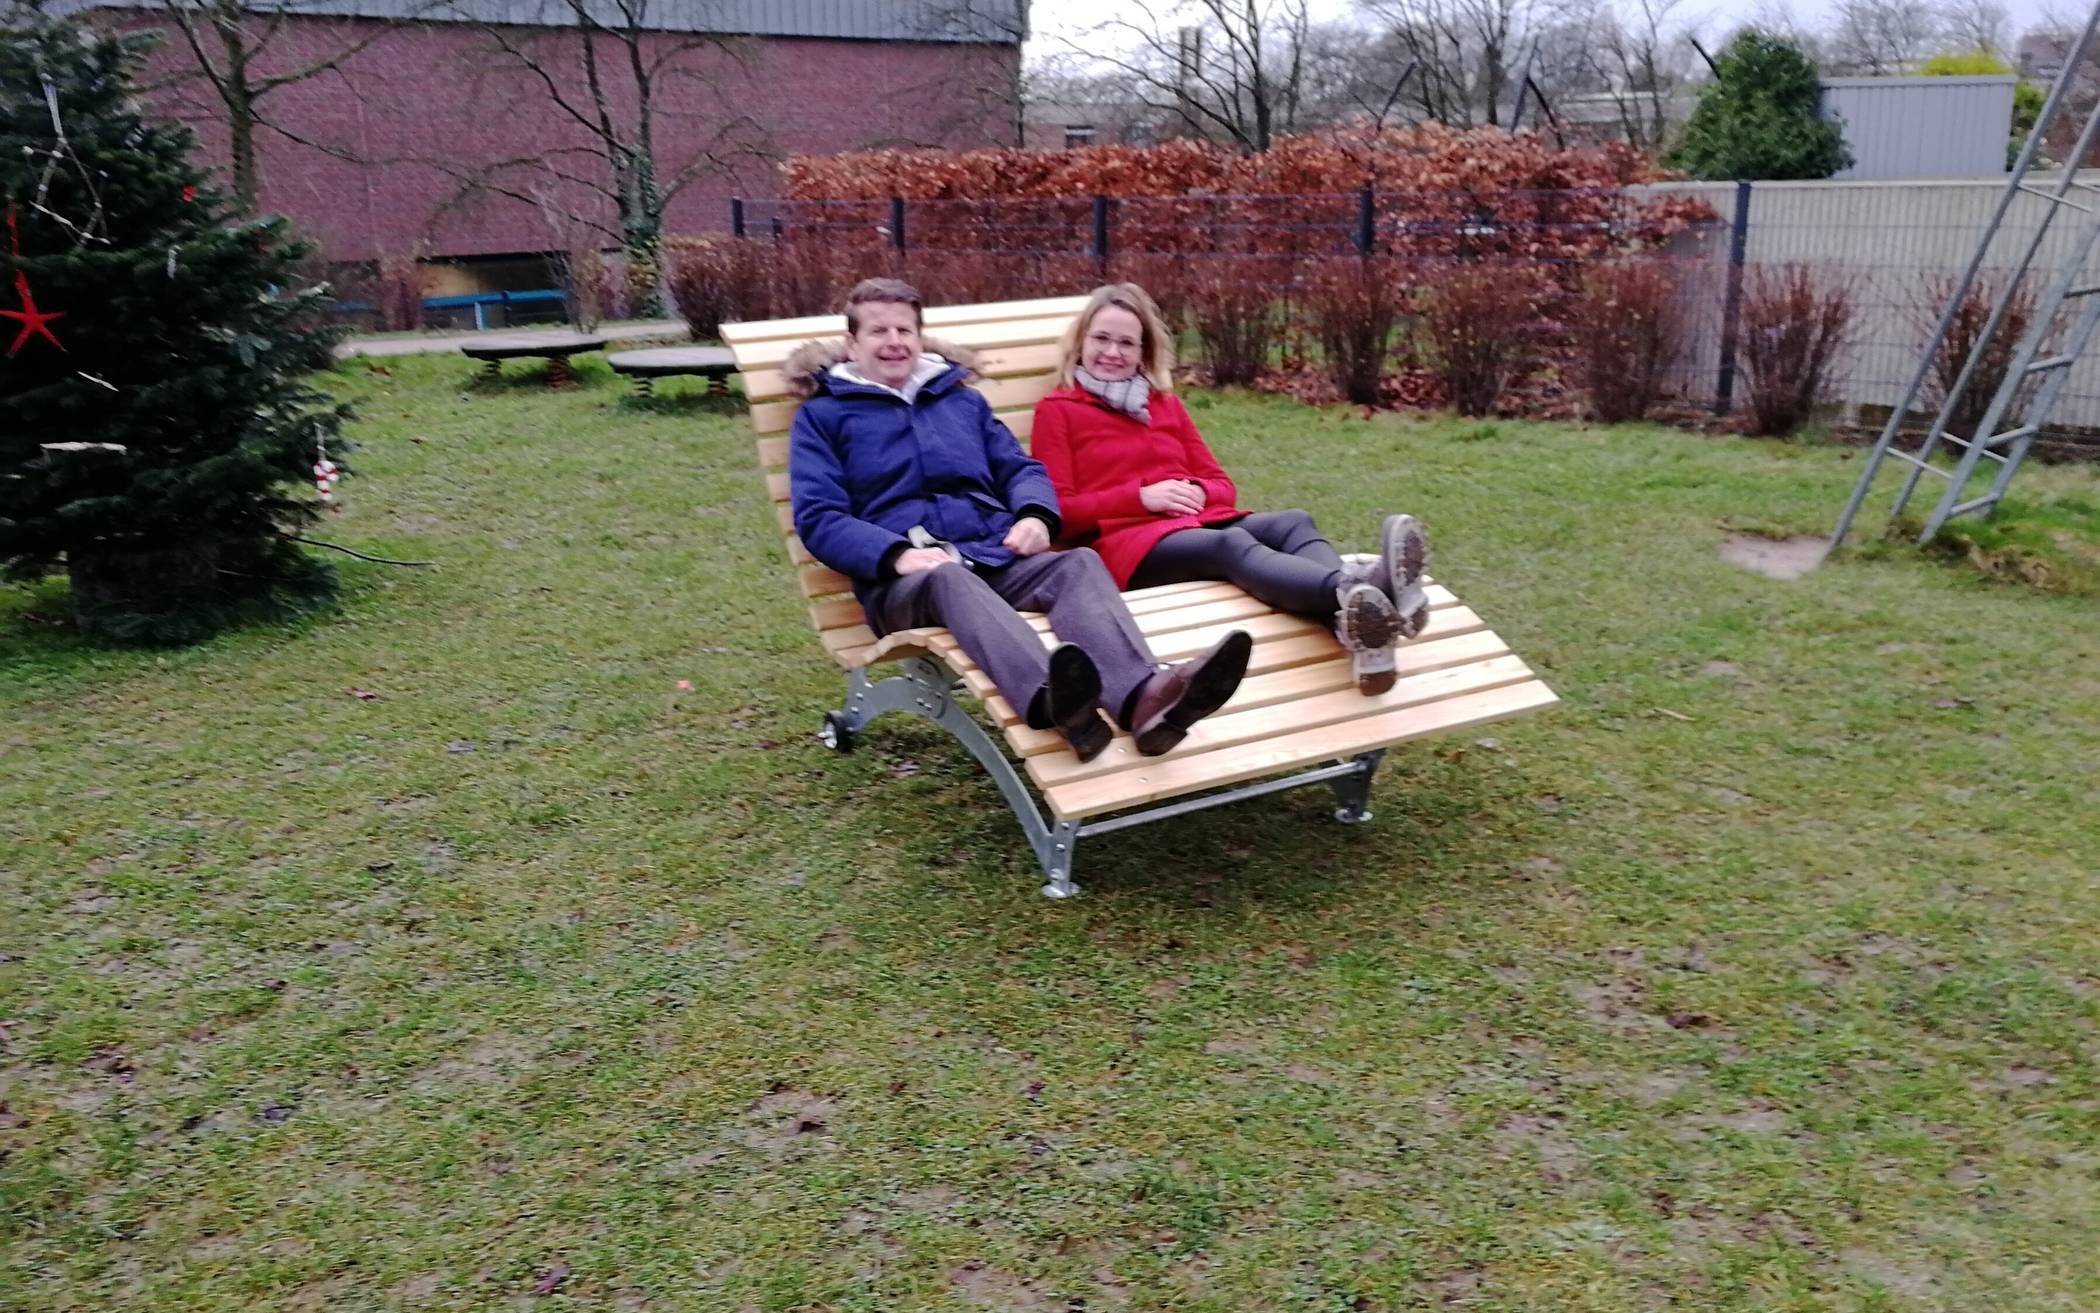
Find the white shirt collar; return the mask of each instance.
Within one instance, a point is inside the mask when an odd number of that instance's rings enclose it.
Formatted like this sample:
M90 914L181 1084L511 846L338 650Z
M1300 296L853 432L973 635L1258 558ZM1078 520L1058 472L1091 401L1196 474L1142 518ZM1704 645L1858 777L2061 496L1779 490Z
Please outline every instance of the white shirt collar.
M879 389L896 396L910 404L923 387L950 367L950 362L938 354L923 352L903 388L893 388L869 378L851 361L842 361L831 367L829 374L842 380Z

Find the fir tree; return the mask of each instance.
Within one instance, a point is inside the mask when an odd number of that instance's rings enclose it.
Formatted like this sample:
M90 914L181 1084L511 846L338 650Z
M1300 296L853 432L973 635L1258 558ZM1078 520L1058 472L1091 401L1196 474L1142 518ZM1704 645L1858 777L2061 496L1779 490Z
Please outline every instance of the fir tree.
M327 358L333 335L319 323L320 289L300 290L295 264L308 253L279 218L240 222L194 160L189 130L144 118L133 80L152 39L99 35L77 24L45 23L0 33L0 333L0 571L30 581L66 567L81 632L115 642L192 642L249 615L294 613L334 594L334 570L297 550L290 536L320 513L314 497L296 485L323 456L341 456L344 409L298 379Z
M1853 163L1840 126L1818 117L1819 83L1816 66L1798 47L1780 36L1749 28L1730 41L1717 62L1715 79L1705 87L1676 144L1664 162L1704 180L1820 179Z

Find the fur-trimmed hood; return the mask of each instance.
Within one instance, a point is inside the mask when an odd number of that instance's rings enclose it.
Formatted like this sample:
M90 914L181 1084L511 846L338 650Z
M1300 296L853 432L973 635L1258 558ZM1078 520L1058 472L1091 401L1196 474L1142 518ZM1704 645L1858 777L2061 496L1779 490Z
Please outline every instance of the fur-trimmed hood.
M781 366L784 380L794 396L806 399L816 393L819 378L835 365L848 359L843 338L832 337L807 341L792 351ZM922 339L922 351L939 356L964 369L966 382L975 376L976 353L970 349L929 337Z

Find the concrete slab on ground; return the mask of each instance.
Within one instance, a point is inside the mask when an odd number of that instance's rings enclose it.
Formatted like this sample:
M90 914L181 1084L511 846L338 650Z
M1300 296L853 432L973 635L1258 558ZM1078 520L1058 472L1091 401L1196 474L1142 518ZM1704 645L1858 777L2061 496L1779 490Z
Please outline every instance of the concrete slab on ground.
M489 331L422 337L352 337L336 348L337 357L346 359L357 356L382 357L429 353L452 353L485 338L513 333L520 330L487 330ZM594 334L614 341L661 337L683 337L688 331L685 324L677 319L603 325Z

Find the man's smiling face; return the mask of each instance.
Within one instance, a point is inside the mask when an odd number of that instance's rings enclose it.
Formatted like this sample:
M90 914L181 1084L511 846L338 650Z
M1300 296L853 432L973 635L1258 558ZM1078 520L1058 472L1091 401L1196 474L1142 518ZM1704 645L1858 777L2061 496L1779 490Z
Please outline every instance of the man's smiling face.
M900 389L910 380L922 351L917 309L910 305L892 302L871 301L857 306L858 331L847 333L846 342L849 358L863 376L884 386Z

